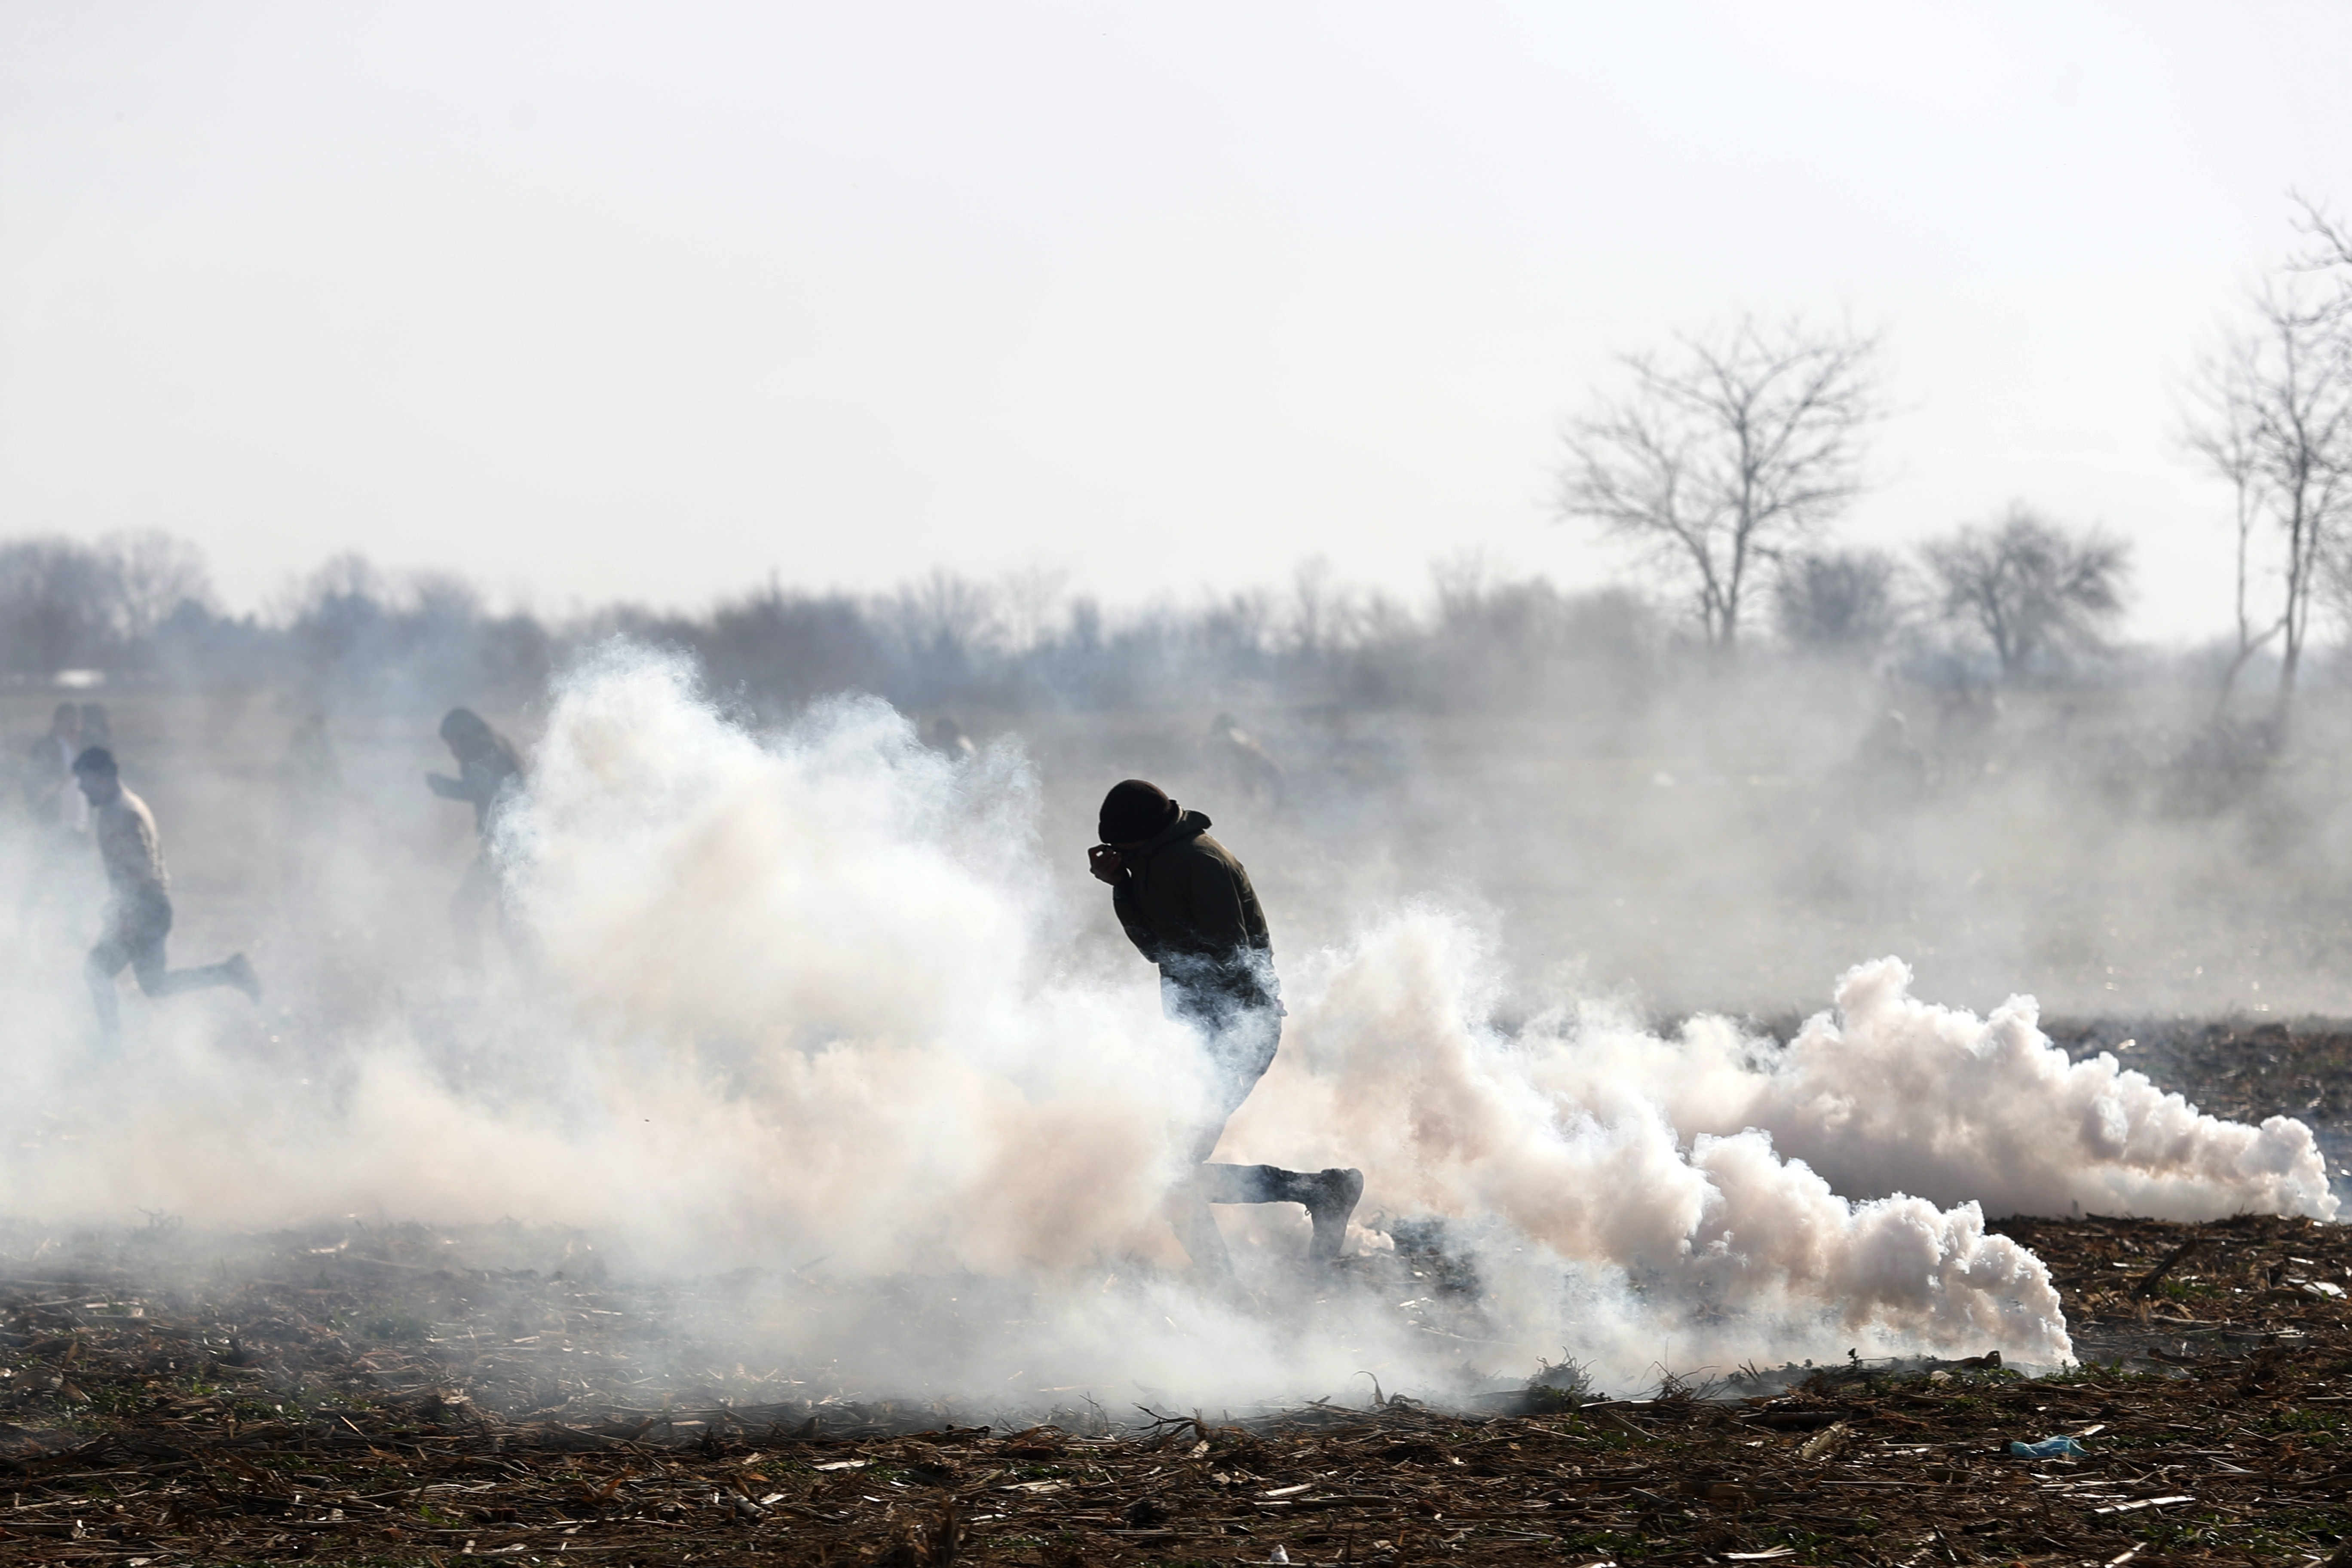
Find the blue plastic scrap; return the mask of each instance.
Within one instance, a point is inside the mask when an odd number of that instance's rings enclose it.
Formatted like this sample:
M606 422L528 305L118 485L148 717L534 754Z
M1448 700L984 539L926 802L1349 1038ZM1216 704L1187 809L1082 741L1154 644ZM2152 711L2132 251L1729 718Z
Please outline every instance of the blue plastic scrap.
M2072 1436L2059 1435L2031 1444L2011 1440L2007 1450L2013 1457L2034 1458L2048 1458L2086 1454L2087 1450Z

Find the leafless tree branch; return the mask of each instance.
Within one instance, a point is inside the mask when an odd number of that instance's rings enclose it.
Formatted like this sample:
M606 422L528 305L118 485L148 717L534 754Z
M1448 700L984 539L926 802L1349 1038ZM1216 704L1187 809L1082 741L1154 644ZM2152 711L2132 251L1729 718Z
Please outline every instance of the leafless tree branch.
M2015 680L2042 658L2100 647L2104 632L2122 613L2130 552L2126 542L2095 532L2073 534L2015 502L1997 524L1969 526L1923 547L1923 555L1941 591L1941 609L1949 619L1972 626L1986 635L2006 679Z
M2255 653L2276 642L2281 666L2277 701L2282 717L2291 705L2318 588L2346 569L2347 509L2352 509L2352 320L2346 312L2344 292L2321 300L2290 275L2257 291L2250 300L2252 321L2202 370L2195 388L2200 409L2187 435L2188 446L2231 486L2236 535L2238 645L2220 697L2225 704L2240 672ZM2275 577L2275 613L2252 610L2258 571ZM2336 243L2344 237L2307 203L2305 230Z
M1863 432L1882 415L1876 336L1812 330L1800 321L1767 326L1750 316L1727 330L1683 340L1672 359L1636 353L1622 360L1632 385L1619 397L1603 397L1564 431L1569 456L1560 474L1559 511L1642 548L1664 574L1692 594L1705 636L1718 649L1734 647L1757 567L1815 534L1862 490Z

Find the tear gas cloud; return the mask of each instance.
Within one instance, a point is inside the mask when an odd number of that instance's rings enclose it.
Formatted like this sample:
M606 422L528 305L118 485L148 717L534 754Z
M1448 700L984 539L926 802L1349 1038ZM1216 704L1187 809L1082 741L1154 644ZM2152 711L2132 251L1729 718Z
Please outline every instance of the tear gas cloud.
M1380 876L1328 875L1294 921L1248 827L1222 829L1266 892L1290 1015L1277 1063L1231 1126L1221 1158L1366 1171L1356 1247L1381 1250L1407 1227L1437 1228L1481 1281L1479 1344L1467 1345L1343 1290L1303 1294L1278 1261L1304 1239L1293 1208L1227 1213L1251 1282L1294 1311L1236 1310L1190 1289L1158 1205L1181 1165L1177 1132L1206 1092L1198 1047L1160 1015L1151 973L1115 941L1066 865L1087 834L1023 736L1008 731L967 759L922 745L909 719L875 698L828 698L772 722L709 700L688 659L616 640L586 656L553 687L529 776L497 843L523 959L475 991L437 996L366 974L367 913L387 887L355 825L320 839L309 967L291 931L277 951L295 1000L256 1032L227 1001L145 1009L131 1069L89 1059L68 941L55 936L21 957L10 983L26 1047L0 1168L0 1212L57 1223L116 1221L144 1206L212 1225L273 1226L329 1215L570 1223L639 1271L781 1270L772 1303L740 1331L853 1378L923 1379L935 1390L1147 1386L1201 1402L1325 1392L1371 1364L1391 1385L1444 1391L1472 1371L1521 1373L1564 1350L1622 1387L1654 1369L1864 1353L2001 1352L2044 1365L2068 1358L2067 1333L2045 1268L1984 1215L2079 1208L2202 1218L2247 1209L2333 1215L2325 1163L2301 1122L2223 1123L2101 1056L2071 1064L2017 1000L1982 1019L1913 998L1901 962L1862 963L1785 1049L1720 1016L1660 1033L1623 1000L1519 973L1507 905L1465 889L1408 898L1366 893ZM859 1282L946 1279L1025 1303L984 1336L882 1331ZM205 814L161 812L168 848ZM1353 852L1377 862L1378 830L1358 820Z

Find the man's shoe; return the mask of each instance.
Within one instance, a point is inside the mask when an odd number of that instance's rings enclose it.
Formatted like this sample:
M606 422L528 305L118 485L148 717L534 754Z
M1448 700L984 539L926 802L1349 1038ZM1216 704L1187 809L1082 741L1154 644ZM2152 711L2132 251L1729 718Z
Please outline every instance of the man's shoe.
M259 1003L262 992L261 984L249 961L244 953L238 952L223 963L224 975L229 984L245 994L255 1005Z
M1314 1194L1305 1202L1313 1227L1308 1258L1312 1263L1329 1263L1339 1258L1345 1240L1348 1223L1362 1194L1363 1173L1356 1169L1330 1168L1313 1176Z

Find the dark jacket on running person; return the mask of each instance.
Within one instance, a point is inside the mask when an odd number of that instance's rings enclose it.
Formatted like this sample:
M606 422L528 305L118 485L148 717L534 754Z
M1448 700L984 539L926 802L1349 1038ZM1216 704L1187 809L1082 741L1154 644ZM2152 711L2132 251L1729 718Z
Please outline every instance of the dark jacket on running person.
M488 836L492 813L509 783L519 778L523 769L513 745L504 736L485 728L483 743L459 763L459 775L456 778L429 773L426 781L435 794L444 798L468 802L473 805L478 834Z
M1212 820L1199 811L1183 811L1171 825L1119 858L1129 876L1114 889L1114 910L1128 936L1143 956L1159 966L1171 1012L1225 1012L1240 1007L1279 1006L1267 926L1245 869L1229 851L1206 834Z

